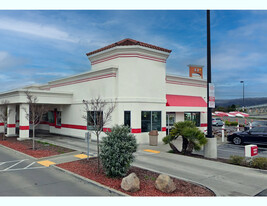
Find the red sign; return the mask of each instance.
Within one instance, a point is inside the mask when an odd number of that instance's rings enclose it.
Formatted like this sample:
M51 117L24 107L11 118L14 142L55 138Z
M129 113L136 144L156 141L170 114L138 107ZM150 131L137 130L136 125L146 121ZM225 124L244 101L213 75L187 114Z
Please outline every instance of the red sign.
M256 156L258 153L258 147L256 146L252 146L251 149L251 156Z

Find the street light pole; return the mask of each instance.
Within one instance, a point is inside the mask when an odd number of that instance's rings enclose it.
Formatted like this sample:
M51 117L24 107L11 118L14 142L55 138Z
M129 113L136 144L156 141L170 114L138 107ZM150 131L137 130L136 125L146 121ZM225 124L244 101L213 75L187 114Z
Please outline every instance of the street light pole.
M210 103L210 88L212 88L211 81L211 48L210 29L210 10L207 10L207 133L206 138L207 136L207 142L205 146L204 147L204 157L211 158L217 158L217 140L212 134L212 109Z
M211 82L211 48L210 41L211 43L210 36L210 10L207 10L207 138L212 138L212 108L209 107L209 93L210 93L209 89L209 85Z
M244 106L245 108L244 99L244 81L240 81L240 83L243 83L243 108L242 109L244 113Z

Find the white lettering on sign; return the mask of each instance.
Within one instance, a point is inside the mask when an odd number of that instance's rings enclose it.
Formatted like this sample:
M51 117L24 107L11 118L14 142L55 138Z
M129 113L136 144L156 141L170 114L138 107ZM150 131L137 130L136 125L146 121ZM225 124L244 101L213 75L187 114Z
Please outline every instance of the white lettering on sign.
M213 83L209 83L209 108L215 108L215 87Z
M257 146L253 146L252 148L251 146L251 156L254 156L258 154L258 150Z

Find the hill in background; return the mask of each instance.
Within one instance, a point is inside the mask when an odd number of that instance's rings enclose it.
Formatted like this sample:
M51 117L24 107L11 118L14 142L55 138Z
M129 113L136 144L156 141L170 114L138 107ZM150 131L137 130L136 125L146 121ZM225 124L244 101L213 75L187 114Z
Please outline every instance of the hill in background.
M233 104L236 105L242 106L243 104L243 98L238 98L240 99L219 99L215 101L216 104L214 105L219 106L225 107L233 105ZM252 106L256 105L267 104L267 97L262 97L260 98L245 98L245 106Z

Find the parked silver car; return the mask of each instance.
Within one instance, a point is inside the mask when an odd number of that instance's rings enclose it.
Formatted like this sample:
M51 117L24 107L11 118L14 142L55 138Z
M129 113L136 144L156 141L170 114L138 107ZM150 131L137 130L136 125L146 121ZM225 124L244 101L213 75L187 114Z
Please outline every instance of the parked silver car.
M212 126L223 126L223 121L219 118L212 118Z

